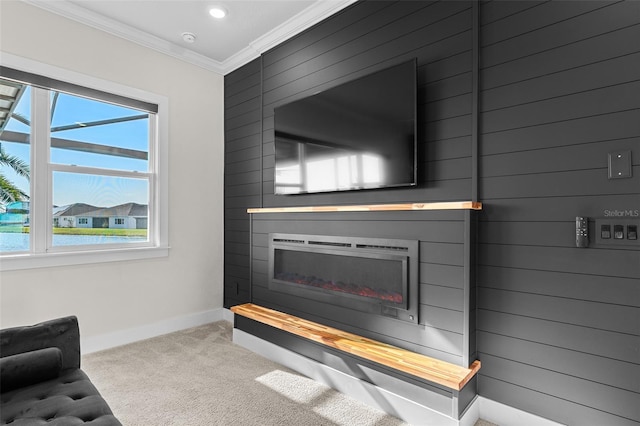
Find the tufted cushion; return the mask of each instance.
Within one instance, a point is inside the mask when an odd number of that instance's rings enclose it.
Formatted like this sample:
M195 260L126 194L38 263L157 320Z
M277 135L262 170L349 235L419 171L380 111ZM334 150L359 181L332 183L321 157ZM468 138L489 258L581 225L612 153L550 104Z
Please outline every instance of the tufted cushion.
M110 409L84 372L78 369L70 369L62 372L59 377L30 386L16 389L8 392L2 392L1 399L0 425L22 426L31 425L69 426L80 425L90 425L97 426L116 425L121 426L120 422L114 417Z
M62 353L58 347L52 347L4 357L0 358L0 381L2 392L6 392L17 388L31 385L43 381L53 379L59 376L62 368Z

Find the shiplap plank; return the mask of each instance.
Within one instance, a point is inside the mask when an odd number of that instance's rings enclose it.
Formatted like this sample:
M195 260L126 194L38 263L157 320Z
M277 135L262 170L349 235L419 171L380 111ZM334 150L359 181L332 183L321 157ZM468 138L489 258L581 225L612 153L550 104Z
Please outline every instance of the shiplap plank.
M543 124L575 119L584 117L624 111L635 109L640 111L640 99L637 95L640 91L640 81L635 81L573 94L557 98L549 99L482 113L481 124L486 133L502 131Z
M225 242L238 245L242 244L246 244L246 247L248 247L247 241L249 241L250 236L248 230L247 232L241 231L233 231L229 230L225 232Z
M479 309L477 327L478 331L497 334L581 352L597 356L606 357L616 360L632 363L637 363L637 348L640 343L640 337L587 327L579 326L517 315ZM499 357L501 351L495 352Z
M626 150L636 142L635 138L623 138L625 139L612 140L573 145L506 153L502 154L487 155L480 158L480 169L483 177L509 176L520 174L524 174L575 171L607 167L608 152L622 151ZM633 164L640 165L640 159L633 158Z
M637 421L614 416L606 412L560 398L558 398L547 392L534 391L527 387L510 383L479 374L478 387L484 389L483 396L529 413L535 413L541 417L551 419L562 424L594 425L637 426Z
M236 187L240 185L257 184L258 190L260 189L261 177L260 171L252 171L250 172L233 174L233 173L228 174L225 179L225 190L233 191L235 186Z
M259 74L262 65L261 58L256 58L239 68L225 75L224 81L225 87L232 87L238 85L241 91L245 86L246 88L245 80L255 74Z
M640 75L640 52L627 55L551 74L491 89L484 90L481 97L480 109L484 112L563 96L624 83L628 83L638 80Z
M601 217L605 215L605 210L620 208L628 204L640 201L640 195L616 194L586 195L568 195L561 197L537 197L513 199L495 199L484 198L483 209L483 216L495 221L564 221L578 214L588 217Z
M519 361L529 365L580 378L630 391L638 391L638 383L636 379L640 374L640 365L570 350L561 347L553 346L486 332L479 332L478 350L481 354L498 355L503 358Z
M594 37L629 26L638 24L638 16L640 12L640 2L632 1L613 2L608 6L547 27L482 48L481 68L485 68L547 51L547 50L577 42L589 38Z
M419 254L421 262L450 265L463 266L464 256L464 244L438 243L432 243L423 241L420 243Z
M248 206L259 205L261 199L259 196L245 197L235 197L231 195L225 197L225 206L232 208L247 208Z
M464 287L464 268L460 266L425 263L420 263L420 279L421 283L426 283L441 286L463 289Z
M240 231L249 232L249 226L248 221L243 218L239 217L237 218L233 218L225 217L224 223L226 232L227 231L231 232L236 231Z
M483 47L546 27L558 24L577 15L584 14L602 8L611 4L611 1L595 1L574 2L559 2L553 1L540 4L535 7L526 8L518 13L512 14L508 19L504 19L488 24L482 25L482 33L481 42Z
M225 132L244 126L251 123L260 122L261 116L261 108L253 108L236 116L232 116L225 114Z
M484 369L486 374L499 380L518 385L535 391L542 392L552 395L559 399L570 401L578 404L607 412L623 418L632 419L637 419L640 412L640 408L637 403L637 393L574 377L525 364L519 363L485 354L482 359Z
M237 174L246 173L251 173L256 171L260 171L261 162L261 158L256 158L252 159L244 160L235 162L227 161L225 168L225 174L231 178Z
M477 283L479 287L523 292L551 296L561 298L571 298L594 302L607 303L640 308L640 293L636 279L597 275L524 269L509 267L479 265Z
M236 76L232 74L225 81L225 106L234 106L238 97L243 98L245 92L250 91L255 94L255 86L261 85L261 71L260 73L259 62L255 68L256 69L247 68L245 73L245 67L238 69L240 75Z
M521 0L519 1L489 1L482 4L480 18L480 25L483 27L494 22L511 17L511 16L534 7L538 7L544 3L544 0Z
M615 140L640 137L640 121L636 119L640 113L640 109L603 114L598 116L583 117L570 120L542 124L531 127L507 130L483 135L483 155L488 155L557 147L595 142Z
M434 306L454 311L462 312L464 308L464 292L462 289L452 287L427 284L421 284L420 289L420 303L424 305Z
M485 90L503 86L538 77L568 70L637 53L639 49L637 41L640 37L640 25L634 25L594 37L578 41L570 45L562 46L530 56L521 58L494 66L483 71L480 75L480 86Z
M244 163L251 159L260 158L261 150L261 146L252 146L252 147L236 151L231 151L226 153L225 158L228 164L241 162Z
M232 143L236 139L240 139L253 136L254 135L259 135L261 131L260 126L260 121L252 121L242 126L229 129L225 131L225 138L228 143Z
M489 310L568 324L578 325L597 329L630 334L640 337L640 308L580 300L575 299L580 296L575 294L574 298L561 298L553 296L539 295L515 291L509 291L486 288L478 288L478 308Z
M575 219L568 218L566 221L543 221L530 222L518 221L503 222L499 221L489 221L483 222L478 234L478 241L483 244L495 244L558 247L573 247L575 244L575 229L572 229L572 222L575 226Z
M583 274L590 274L625 278L640 279L640 251L634 250L616 250L592 248L576 251L576 247L548 247L524 246L497 244L479 244L478 251L478 261L480 265L509 267ZM624 268L619 265L626 265Z
M392 222L369 220L360 222L355 215L353 220L345 221L335 220L327 220L310 222L298 221L284 221L262 220L255 218L253 228L255 233L284 233L326 235L359 236L367 236L381 238L419 239L423 241L435 243L441 242L446 243L463 243L464 237L462 226L460 222L453 221L425 222L418 224L414 222Z
M569 172L567 171L535 174L487 177L483 179L483 195L485 199L535 197L533 198L550 197L579 196L626 194L635 198L638 194L637 189L640 182L640 166L632 167L633 178L621 179L617 182L611 182L608 178L608 173L606 165L599 169L592 169Z
M471 149L471 135L465 135L463 136L455 137L442 140L431 141L426 143L422 146L422 153L419 153L420 160L425 160L422 162L435 162L435 161L472 156ZM424 165L418 168L419 175L423 175L427 173L425 170L426 166Z
M250 256L250 248L248 244L240 243L236 243L229 240L225 240L224 247L225 255L228 254L235 255L235 254L247 256ZM247 266L249 263L247 260Z

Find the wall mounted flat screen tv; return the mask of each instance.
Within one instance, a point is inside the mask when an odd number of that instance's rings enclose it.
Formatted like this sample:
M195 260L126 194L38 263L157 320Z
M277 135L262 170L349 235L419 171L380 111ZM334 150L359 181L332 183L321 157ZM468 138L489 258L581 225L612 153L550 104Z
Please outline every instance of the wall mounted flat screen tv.
M417 184L416 159L416 59L376 72L295 101L274 108L275 144L275 194L297 194L411 186Z

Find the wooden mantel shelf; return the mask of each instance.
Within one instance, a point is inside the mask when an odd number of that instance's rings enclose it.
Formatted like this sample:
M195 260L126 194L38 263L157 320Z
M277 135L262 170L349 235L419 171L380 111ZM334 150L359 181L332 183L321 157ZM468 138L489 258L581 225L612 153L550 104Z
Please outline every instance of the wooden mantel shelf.
M457 391L461 390L467 382L473 378L480 368L480 361L476 360L467 368L456 365L350 333L326 326L267 308L249 303L231 307L231 311L237 314L291 333L313 341L412 375Z
M311 206L285 207L259 208L251 208L247 209L247 213L294 213L317 212L344 212L383 211L409 211L440 210L482 210L482 203L474 201L455 201L453 202L415 203L388 204L358 205Z

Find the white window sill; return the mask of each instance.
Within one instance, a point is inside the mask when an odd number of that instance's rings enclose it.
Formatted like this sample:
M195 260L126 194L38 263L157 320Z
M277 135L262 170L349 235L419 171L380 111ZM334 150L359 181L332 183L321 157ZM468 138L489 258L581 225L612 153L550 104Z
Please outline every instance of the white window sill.
M0 256L0 271L21 270L28 269L86 264L124 261L167 257L169 253L169 247L144 247L140 248L122 248L110 250L81 251L38 254L24 254L6 255Z

